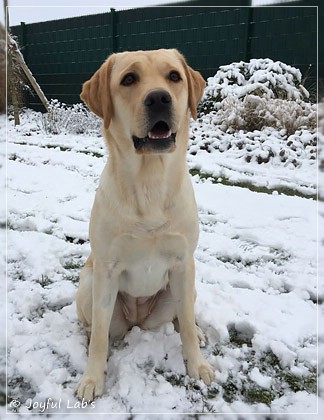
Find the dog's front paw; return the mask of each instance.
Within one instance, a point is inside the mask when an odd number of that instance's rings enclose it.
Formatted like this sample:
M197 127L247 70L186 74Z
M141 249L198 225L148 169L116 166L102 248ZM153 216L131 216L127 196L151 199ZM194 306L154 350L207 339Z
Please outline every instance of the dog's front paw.
M93 401L96 397L100 397L103 393L104 389L104 375L96 375L98 376L92 375L84 374L78 384L75 392L77 397L81 400L83 399L87 401Z
M214 372L212 368L208 362L203 358L200 358L200 359L190 363L188 360L187 368L189 376L197 380L202 379L203 381L206 385L210 385L214 378Z

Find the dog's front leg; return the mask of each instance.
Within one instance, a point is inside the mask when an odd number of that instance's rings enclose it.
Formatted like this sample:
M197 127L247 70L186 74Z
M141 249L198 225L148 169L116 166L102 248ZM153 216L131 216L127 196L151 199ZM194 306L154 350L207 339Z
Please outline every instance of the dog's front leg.
M109 343L108 341L110 324L118 291L118 275L116 270L110 269L106 263L95 260L93 268L92 303L92 324L88 360L86 369L80 381L77 386L76 393L79 399L84 399L88 401L93 401L95 397L101 396L103 393Z
M202 379L206 385L210 385L214 377L214 373L212 368L204 358L200 350L195 321L194 309L195 295L195 267L193 258L177 264L170 272L170 286L172 295L177 303L177 312L183 349L183 355L187 362L187 370L189 375L195 379Z

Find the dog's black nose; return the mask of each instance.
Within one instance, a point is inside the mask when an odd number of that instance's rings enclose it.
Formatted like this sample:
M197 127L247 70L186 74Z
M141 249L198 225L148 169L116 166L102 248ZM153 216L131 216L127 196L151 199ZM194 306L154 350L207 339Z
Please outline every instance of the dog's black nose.
M162 112L170 108L172 101L170 94L167 91L163 90L156 90L151 92L145 97L144 104L147 108L149 110L156 113Z

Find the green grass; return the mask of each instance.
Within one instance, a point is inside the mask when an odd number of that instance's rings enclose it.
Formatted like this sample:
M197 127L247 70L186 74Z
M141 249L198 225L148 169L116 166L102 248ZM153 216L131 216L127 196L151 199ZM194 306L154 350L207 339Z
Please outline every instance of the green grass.
M73 283L77 283L79 282L79 278L80 272L84 264L83 260L80 259L82 258L73 258L66 260L63 264L63 268L68 271L70 272L68 273L63 275L64 279L72 282Z
M250 269L261 267L267 264L272 264L276 269L276 274L284 273L284 264L290 260L291 260L292 256L288 253L283 250L273 248L269 248L269 255L264 255L260 257L257 256L243 259L239 257L231 257L227 255L218 255L214 257L223 264L228 264L234 267L239 270L245 270L247 274L252 270Z
M287 368L283 368L278 357L271 351L260 354L253 349L252 332L243 334L239 332L233 326L229 328L229 342L223 345L217 344L212 350L212 354L221 358L226 357L227 350L241 348L245 345L245 350L237 360L241 365L239 369L239 375L236 374L237 366L234 371L229 370L227 379L223 382L217 381L217 371L216 374L216 381L208 388L203 387L197 382L185 376L163 371L163 369L155 369L156 375L162 375L173 387L185 387L187 396L193 403L200 401L203 405L203 412L215 412L213 404L221 398L229 404L240 401L250 405L257 404L264 404L269 407L273 401L285 395L290 391L295 393L301 391L305 391L310 394L317 394L317 374L316 369L309 368L308 376L296 376ZM262 375L269 376L273 379L270 387L265 389L261 387L251 379L249 374L256 366Z
M64 263L63 268L67 270L80 270L83 266L84 265L80 260L70 259L72 260L68 260Z
M44 149L58 149L63 152L68 152L73 151L73 149L69 147L61 145L55 144L50 144L42 145L37 144L37 147ZM78 150L77 153L80 153L88 155L99 158L101 158L105 156L105 152L101 153L88 150ZM34 144L30 144L26 142L15 142L15 144L30 146L35 146ZM9 156L9 160L14 160L18 159L18 155L14 153Z
M41 280L40 278L39 283L42 287L46 287L52 284L53 283L50 278L46 275L41 275Z
M0 391L0 406L2 406L6 405L6 394L4 392Z
M261 389L260 387L254 387L252 388L243 388L242 392L245 402L251 404L262 403L268 406L270 406L272 402L276 397L275 393L272 389L268 390Z
M1 374L0 377L0 406L4 406L6 403L6 395L5 391L6 387L6 379L5 374Z
M235 182L230 181L224 177L216 177L210 174L200 171L196 169L190 169L189 173L193 176L198 175L202 179L207 179L211 180L215 184L221 184L227 186L234 186L248 189L251 191L261 193L271 194L276 191L280 194L291 196L295 196L317 200L317 194L305 194L295 189L287 187L279 186L275 188L262 187L258 186L246 181L245 182L241 181Z
M24 400L22 399L27 400L29 398L34 398L36 394L36 393L33 389L31 383L26 381L23 377L19 376L18 377L12 378L8 378L8 397L7 399L8 405L12 400L17 399L21 401ZM14 411L16 410L11 410Z
M231 403L237 400L241 400L248 404L255 404L262 403L268 406L276 399L281 397L287 393L287 389L295 393L301 391L305 391L311 394L317 394L317 375L315 370L311 370L308 376L304 377L299 377L291 373L287 368L283 369L280 365L279 359L271 352L265 353L261 358L257 358L252 350L248 360L250 364L249 372L256 366L262 374L272 377L272 384L269 389L264 389L259 386L249 378L248 374L242 379L238 380L230 373L226 382L222 385L223 393L223 397L226 402Z
M306 391L306 392L316 394L317 390L317 375L316 371L312 371L307 377L298 377L294 375L289 372L282 372L281 375L281 379L288 384L289 387L293 392Z

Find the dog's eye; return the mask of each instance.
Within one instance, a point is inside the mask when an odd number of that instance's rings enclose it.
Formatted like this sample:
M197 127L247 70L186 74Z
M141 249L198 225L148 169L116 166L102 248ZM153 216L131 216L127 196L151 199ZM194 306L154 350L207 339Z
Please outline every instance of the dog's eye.
M128 86L134 84L136 81L137 80L135 74L131 73L125 75L123 79L121 81L121 85L126 86Z
M171 71L169 74L168 78L173 82L180 82L178 81L182 80L180 74L176 71Z

